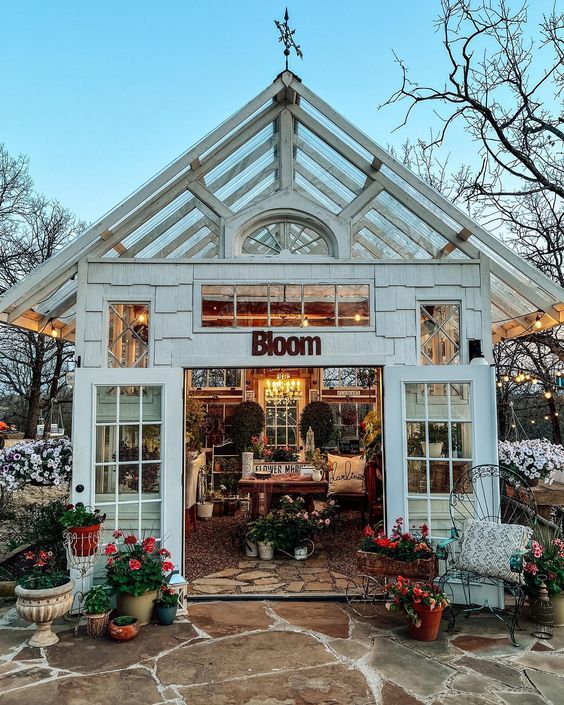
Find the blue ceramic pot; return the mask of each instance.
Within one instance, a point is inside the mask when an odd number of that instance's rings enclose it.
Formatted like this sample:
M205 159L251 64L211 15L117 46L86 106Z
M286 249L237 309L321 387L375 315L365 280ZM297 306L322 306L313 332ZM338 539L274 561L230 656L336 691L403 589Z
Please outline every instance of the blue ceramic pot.
M155 605L155 613L159 623L162 625L171 625L174 621L178 609L177 605L166 607Z

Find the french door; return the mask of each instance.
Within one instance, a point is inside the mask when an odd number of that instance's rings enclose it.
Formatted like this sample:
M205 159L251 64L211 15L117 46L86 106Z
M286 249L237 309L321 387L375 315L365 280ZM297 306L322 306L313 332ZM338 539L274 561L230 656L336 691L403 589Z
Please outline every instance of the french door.
M166 369L151 368L142 370L130 369L76 370L73 408L73 501L97 507L106 514L103 541L107 542L115 529L142 536L152 535L170 550L175 564L182 565L183 442L182 397L183 373L181 369Z

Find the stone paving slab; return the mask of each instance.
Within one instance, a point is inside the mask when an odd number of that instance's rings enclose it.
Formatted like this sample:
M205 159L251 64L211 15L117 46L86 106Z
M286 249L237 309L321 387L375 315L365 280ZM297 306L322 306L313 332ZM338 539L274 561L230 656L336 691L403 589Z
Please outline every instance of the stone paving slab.
M289 601L287 602L275 602L272 606L273 610L283 619L310 632L319 632L328 636L339 638L349 638L349 620L347 615L336 603L326 602L299 602Z
M212 602L191 604L188 608L188 617L194 625L212 637L220 637L252 631L268 629L274 622L274 618L267 614L265 603L261 602L250 601L237 603L236 607L230 602Z

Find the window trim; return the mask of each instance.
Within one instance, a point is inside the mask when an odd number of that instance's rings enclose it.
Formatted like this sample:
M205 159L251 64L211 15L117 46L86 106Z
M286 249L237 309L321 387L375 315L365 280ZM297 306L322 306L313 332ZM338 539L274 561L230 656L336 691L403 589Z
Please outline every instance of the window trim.
M195 390L234 390L232 389L241 390L243 387L243 368L235 367L196 367L194 368L189 368L190 376L190 389ZM212 370L224 370L224 382L226 379L227 370L239 370L240 379L239 384L234 386L207 386L197 387L193 385L193 381L192 374L194 370L204 370L208 373L206 378L209 382L209 372Z
M467 363L466 337L464 331L464 314L463 310L462 299L426 299L416 299L416 344L417 366L433 368L434 367L441 367L456 368ZM459 309L459 361L457 364L437 365L424 365L420 362L421 354L421 307L430 305L457 305Z

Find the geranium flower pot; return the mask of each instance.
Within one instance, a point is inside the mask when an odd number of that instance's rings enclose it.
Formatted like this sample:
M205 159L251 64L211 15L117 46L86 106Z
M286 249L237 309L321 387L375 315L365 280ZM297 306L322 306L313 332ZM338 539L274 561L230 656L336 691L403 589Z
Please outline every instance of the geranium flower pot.
M59 638L51 629L53 621L63 616L69 612L73 603L73 589L75 584L73 580L69 580L66 584L54 588L33 590L17 585L15 591L17 597L16 604L16 610L19 616L28 621L36 624L36 630L29 640L29 646L44 647L52 645L58 642Z
M81 527L70 527L67 531L71 541L71 549L74 556L80 557L91 556L96 552L99 542L100 524Z
M108 632L111 637L112 638L117 641L124 642L131 640L137 636L141 625L136 621L132 624L120 626L115 624L115 620L109 621Z
M108 627L110 611L106 613L96 614L84 613L86 621L86 631L88 636L94 638L101 638L106 632Z
M259 556L261 560L272 560L274 553L274 547L273 543L265 542L261 542L257 542Z
M177 613L178 605L168 606L163 606L155 605L155 614L159 623L164 626L173 624L175 618Z
M137 597L127 593L119 593L116 600L118 614L124 616L133 616L139 623L139 627L150 623L152 619L154 608L154 602L157 598L158 590L147 592Z
M433 609L426 605L421 604L417 605L413 605L413 609L422 622L418 627L412 620L408 618L408 632L411 639L422 641L435 641L438 636L442 615L444 611L445 607L437 607Z

